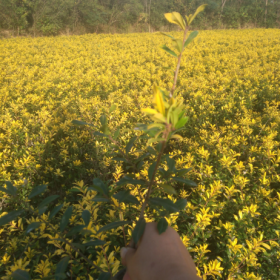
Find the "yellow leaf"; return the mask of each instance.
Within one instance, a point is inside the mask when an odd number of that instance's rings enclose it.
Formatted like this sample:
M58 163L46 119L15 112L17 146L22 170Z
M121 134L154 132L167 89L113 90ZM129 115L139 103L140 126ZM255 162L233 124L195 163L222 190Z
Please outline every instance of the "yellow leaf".
M64 251L63 249L59 249L55 251L55 254L60 255L65 252Z
M177 139L181 141L182 139L183 141L183 137L177 134L174 135L170 138L173 139Z
M270 250L271 248L268 244L264 243L260 244L267 249Z
M142 109L142 113L143 112L147 114L154 114L152 115L157 114L159 113L154 109L148 108L144 108L146 109Z
M168 121L166 119L162 114L158 113L153 116L157 121L161 121L165 123Z
M173 18L180 27L184 30L186 26L186 24L183 18L180 14L181 13L175 12L172 13L173 17Z
M165 13L164 15L167 20L171 23L178 24L173 20L173 16L172 13Z
M159 112L163 115L165 115L165 109L164 102L162 94L159 90L157 86L155 84L153 89L154 91L154 103L158 110L158 112Z
M188 22L189 26L193 20L194 20L197 15L198 14L204 10L207 5L208 4L204 4L200 6L199 6L194 14L189 16L189 24Z
M165 14L165 18L171 23L173 23L179 26L184 30L186 26L186 24L182 16L177 12L172 12L174 13L167 13Z
M115 206L119 207L119 205L118 201L114 198L113 197L111 198L113 202L115 205Z
M164 127L164 125L160 123L153 123L149 125L148 124L148 129L154 128L158 128L163 129Z

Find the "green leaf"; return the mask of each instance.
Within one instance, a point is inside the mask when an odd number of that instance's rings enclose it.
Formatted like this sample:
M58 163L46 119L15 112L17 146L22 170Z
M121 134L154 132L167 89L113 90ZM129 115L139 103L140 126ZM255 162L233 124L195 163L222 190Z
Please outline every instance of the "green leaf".
M101 194L105 194L103 188L98 185L95 185L92 187L87 188L95 191Z
M185 199L180 199L175 202L175 205L179 210L183 210L186 206L187 204L187 200Z
M118 129L114 132L114 139L118 138L118 137L120 133L120 128L116 128Z
M147 150L149 151L149 153L157 156L157 152L154 148L149 146L148 148L147 146Z
M177 54L165 45L161 46L162 49L170 54L175 57L178 58Z
M73 206L70 206L70 208L69 206L63 215L60 223L60 230L62 233L68 224L69 220L71 217L73 209Z
M97 195L92 199L91 200L91 201L100 202L109 202L109 199L103 197L99 195Z
M82 213L82 218L86 226L87 227L90 221L90 212L88 210L84 210Z
M162 177L165 178L169 178L171 176L169 172L164 170L163 168L159 168L158 170Z
M110 196L111 196L123 186L117 186L110 191Z
M17 188L13 186L11 182L9 181L5 181L7 188L12 194L13 195L15 196L17 193Z
M140 171L144 164L144 161L139 161L141 162L138 162L136 167L138 171L139 170Z
M186 179L179 177L172 177L172 179L178 182L181 182L189 186L193 186L196 187L197 185L194 181Z
M165 192L169 194L173 194L176 195L177 193L175 189L170 185L166 184L161 184L160 187L162 187Z
M40 194L46 190L47 186L48 185L41 185L37 186L33 189L28 197L28 199L30 199L34 197L39 194Z
M86 247L93 246L100 246L106 244L106 241L100 240L96 240L94 241L90 241L82 245L85 245Z
M25 211L23 210L14 210L16 211L11 211L11 212L5 215L0 218L0 226L2 226L14 220L21 214Z
M114 195L112 196L121 202L132 203L138 205L140 204L136 197L130 194L131 193L127 190L123 190L125 191L121 191Z
M134 143L137 138L137 136L133 136L135 137L132 137L126 146L126 154L128 154L133 146Z
M179 51L177 52L181 53L183 49L183 43L181 39L175 39L174 42L174 47Z
M104 232L102 231L107 231L121 226L124 225L131 223L131 221L115 221L117 222L113 222L104 226L100 229L99 230L97 233Z
M109 190L108 188L101 179L97 178L94 178L93 180L93 184L94 186L92 188L108 197L109 195Z
M70 244L77 248L84 253L85 252L85 248L84 244L74 243L72 243Z
M60 210L63 206L63 203L59 205L54 207L50 214L49 219L53 218Z
M108 135L101 133L97 131L96 130L93 134L95 135L104 137L108 137Z
M59 280L60 279L65 279L67 277L65 273L59 273L54 275L53 275L42 278L42 280L53 279L55 278L55 280L57 276Z
M150 138L147 143L148 144L150 144L161 141L165 141L167 139L161 138Z
M51 196L50 196L44 199L38 206L39 209L42 208L50 203L59 197L59 195L53 195Z
M168 227L168 223L166 219L163 217L162 217L159 222L158 221L157 227L159 234L164 233Z
M106 124L101 126L100 129L101 132L104 133L105 136L106 134L107 138L110 133L110 131L108 127L107 121L106 120Z
M66 237L67 236L71 236L77 234L75 233L80 233L85 227L85 225L78 225L74 227L67 233Z
M144 218L142 218L138 220L134 229L132 233L132 237L135 244L136 246L138 242L144 233L146 224L146 222Z
M29 274L27 274L29 273L20 269L18 269L14 271L11 275L13 279L18 280L31 280L31 278Z
M38 208L39 215L41 215L47 210L48 206L44 206L40 208Z
M76 188L73 188L68 191L72 192L81 192L81 190Z
M111 275L110 272L103 272L99 275L98 280L110 280L111 279Z
M1 191L7 194L12 195L14 195L10 193L9 190L1 186L0 187L0 191Z
M174 40L175 38L172 36L166 33L162 32L160 32L161 34L170 38Z
M110 108L109 111L109 113L113 112L117 107L114 103Z
M29 224L26 230L26 234L27 234L33 230L39 227L40 227L41 222L34 222L30 224Z
M198 34L198 31L195 31L191 32L191 33L188 37L184 44L184 49L193 41Z
M177 170L176 175L180 177L181 176L185 175L187 173L192 170L192 166L191 168L185 169Z
M57 265L55 274L65 273L66 270L69 262L70 258L68 255L66 258L65 256L62 260L61 259ZM63 279L57 276L55 276L55 280L56 280Z
M169 172L175 172L176 170L175 163L176 165L176 163L174 159L169 157L169 155L167 155L166 158L168 169Z
M180 118L185 114L186 110L182 110L180 114L179 112L178 119L182 119Z
M182 118L176 123L175 128L176 129L178 129L184 126L187 122L189 118L188 117L184 117Z
M106 115L102 115L100 118L100 121L102 126L106 126L107 124L107 120Z
M135 128L133 129L135 130L146 131L147 129L147 124L141 124L137 123Z
M17 188L14 187L10 181L5 181L5 183L7 187L8 188L1 187L0 185L0 191L7 193L7 194L15 196L17 192Z
M151 164L148 170L148 177L151 182L153 175L153 174L155 170L157 162L155 162Z
M167 210L168 211L172 213L180 211L178 209L170 199L166 198L150 198L150 202L155 205L160 206L161 206Z

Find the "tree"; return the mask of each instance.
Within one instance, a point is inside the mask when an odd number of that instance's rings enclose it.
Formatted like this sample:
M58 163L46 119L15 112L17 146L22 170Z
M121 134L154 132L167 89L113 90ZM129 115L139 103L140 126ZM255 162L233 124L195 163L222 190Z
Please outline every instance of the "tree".
M79 3L78 9L80 16L80 20L83 24L90 32L94 32L97 33L99 28L100 28L100 25L105 24L106 24L106 20L104 19L108 16L108 12L105 7L98 2L98 0L84 0Z
M42 18L46 8L47 8L48 0L25 0L25 4L26 4L28 8L32 18L32 24L33 34L34 38L36 36L37 26L39 19Z
M26 28L28 23L27 20L27 15L28 13L23 1L17 0L0 0L0 26L2 26L2 28L17 30L17 34L19 37L20 33L20 30Z
M12 30L17 30L18 36L23 29L27 31L30 26L34 36L41 34L46 35L55 35L66 28L76 32L80 27L83 32L109 32L114 30L120 32L127 30L129 26L135 26L145 22L145 31L158 30L166 25L171 28L172 25L166 23L162 17L163 14L169 11L177 11L181 13L193 13L198 5L206 2L207 6L205 10L203 20L200 14L195 23L195 28L230 28L243 27L249 25L257 27L275 27L280 25L280 0L238 0L234 1L220 0L114 0L0 0L0 27Z
M268 0L265 0L265 20L264 18L265 26L266 26L267 10Z

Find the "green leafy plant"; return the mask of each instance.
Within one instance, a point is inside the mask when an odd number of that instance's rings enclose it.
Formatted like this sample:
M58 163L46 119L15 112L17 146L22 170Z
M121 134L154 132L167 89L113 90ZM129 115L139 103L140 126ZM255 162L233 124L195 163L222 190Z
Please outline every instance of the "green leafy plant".
M152 108L143 108L142 112L146 114L151 121L146 124L138 124L135 130L143 133L131 137L124 150L118 142L119 130L110 131L108 124L108 119L106 115L100 116L100 126L98 131L93 125L83 121L73 120L72 125L86 127L95 135L107 138L112 144L112 160L123 162L128 172L115 182L106 181L99 178L94 178L90 187L79 186L70 190L71 192L82 193L86 196L94 193L94 197L90 199L93 203L104 204L104 208L111 204L120 214L120 219L111 222L98 229L97 234L119 228L123 229L124 242L126 243L124 227L132 223L133 227L131 235L135 246L143 235L147 220L158 222L158 231L161 235L168 227L168 218L184 209L187 203L187 199L172 199L167 195L175 195L177 187L183 184L190 188L198 186L195 182L185 177L191 169L176 169L176 160L165 153L165 149L170 139L181 140L180 131L183 131L188 120L182 98L176 93L176 87L182 56L187 47L198 34L197 30L188 34L189 26L199 12L203 11L206 5L201 5L193 15L186 16L186 20L178 13L174 12L164 15L168 21L177 25L184 31L183 39L177 39L168 34L162 33L171 38L175 51L164 45L162 49L173 56L177 58L177 64L174 74L173 86L169 91L156 85L153 86L153 93ZM21 199L18 195L18 189L8 181L0 189L1 191L12 197L12 203L19 208L0 217L0 227L11 222L21 215L26 215L38 216L37 220L30 223L25 230L26 236L41 227L50 227L55 235L49 239L60 248L70 248L87 263L89 269L93 268L96 273L101 273L98 279L109 279L113 277L113 272L110 268L103 240L90 240L89 229L91 218L91 212L86 209L79 213L73 212L75 207L65 202L53 207L49 214L45 215L60 195L53 195L45 196L47 185L43 184L34 188L26 199ZM104 271L85 254L86 249L93 246L101 247L108 265L108 271ZM52 277L56 279L64 279L68 276L64 273L71 260L66 251L57 265L55 273ZM15 279L31 279L29 273L18 268L11 276ZM146 143L146 148L138 151L140 156L136 157L130 152L137 146L137 142ZM122 215L123 210L121 203L131 207L127 221ZM129 186L133 186L139 193L140 200L130 192ZM78 214L84 224L73 224L73 216L75 220ZM148 174L142 177L138 174L148 165ZM60 220L59 224L54 225L51 220L55 218ZM109 113L115 110L116 106L112 104ZM63 210L62 217L57 218L57 214ZM71 259L72 266L76 259Z

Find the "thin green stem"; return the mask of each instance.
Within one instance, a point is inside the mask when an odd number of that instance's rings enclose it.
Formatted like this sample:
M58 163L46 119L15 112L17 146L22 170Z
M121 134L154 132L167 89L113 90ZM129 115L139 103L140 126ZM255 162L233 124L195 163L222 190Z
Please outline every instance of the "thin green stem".
M151 193L153 183L154 183L155 176L160 163L161 158L163 154L164 149L166 144L166 141L163 141L162 144L161 150L158 156L155 168L153 172L152 177L148 186L148 191L141 209L141 211L139 219L144 218L144 212L147 205L148 200Z
M183 52L183 49L182 51L178 57L178 60L174 76L174 79L172 88L170 92L170 98L173 97L174 92L176 88L177 81L180 68L181 60ZM184 45L187 37L188 27L187 25L184 32L183 43L183 47L184 49Z

